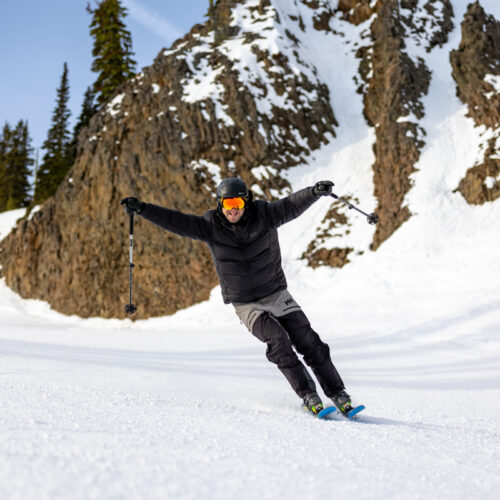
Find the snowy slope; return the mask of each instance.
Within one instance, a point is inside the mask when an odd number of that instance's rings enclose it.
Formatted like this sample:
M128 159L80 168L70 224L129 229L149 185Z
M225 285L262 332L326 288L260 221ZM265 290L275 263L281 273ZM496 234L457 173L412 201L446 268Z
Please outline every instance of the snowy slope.
M422 272L419 264L429 265L431 245L409 257L388 245L372 260L339 272L299 270L291 279L291 288L311 318L313 325L332 346L336 362L353 396L368 406L362 423L318 421L301 413L299 403L277 370L265 361L264 347L239 325L229 307L222 305L217 288L209 301L167 318L135 323L61 316L37 301L22 301L2 284L0 352L2 376L0 380L0 497L11 499L165 498L186 499L314 498L334 492L366 498L495 498L498 491L500 348L497 332L500 324L500 293L487 283L498 268L488 243L470 241L455 258L466 263L473 246L483 264L454 273L456 261L448 262L444 254L432 260L432 272ZM435 277L445 277L449 282L434 287Z
M333 358L355 400L368 406L361 422L321 422L301 413L299 403L279 372L265 360L265 348L240 325L230 306L224 306L217 287L208 301L168 317L137 322L63 317L41 302L20 299L0 281L0 499L254 499L339 497L407 499L494 499L499 492L500 434L500 259L500 202L470 207L454 189L476 158L482 138L455 95L447 53L458 45L459 29L457 24L446 47L422 55L434 73L421 126L427 130L427 139L407 201L414 216L375 252L366 251L343 269L308 269L298 257L330 205L322 199L299 219L281 228L280 235L290 290L310 318L313 326L332 348ZM368 212L375 205L371 175L373 133L361 119L361 101L350 78L331 83L332 102L339 124L339 138L315 154L310 165L289 170L289 180L295 189L323 178L333 178L338 194L354 194ZM355 72L349 41L360 35L355 28L340 24L346 43L338 41L339 67ZM367 248L372 229L360 215L352 214L349 238L360 248ZM21 215L23 211L0 214L0 238ZM480 1L487 11L500 18L500 6L496 0ZM455 19L461 19L468 2L454 0ZM308 39L311 58L321 43L320 36ZM322 79L331 68L325 61L316 61Z

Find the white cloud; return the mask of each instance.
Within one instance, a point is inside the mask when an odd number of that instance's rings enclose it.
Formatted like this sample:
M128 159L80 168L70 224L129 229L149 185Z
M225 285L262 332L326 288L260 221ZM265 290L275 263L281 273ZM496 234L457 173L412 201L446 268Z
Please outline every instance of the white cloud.
M156 13L144 7L138 2L135 0L124 0L123 3L128 10L129 15L133 20L142 25L147 29L170 43L176 39L184 35L182 31L170 22L162 18Z

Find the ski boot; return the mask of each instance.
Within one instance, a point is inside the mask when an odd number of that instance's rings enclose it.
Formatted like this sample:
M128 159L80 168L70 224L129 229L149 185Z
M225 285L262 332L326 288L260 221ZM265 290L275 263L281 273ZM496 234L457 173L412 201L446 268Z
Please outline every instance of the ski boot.
M316 392L313 392L306 395L303 399L303 405L304 409L316 415L323 410L323 406L322 402L320 398Z
M332 398L333 402L340 412L346 415L353 409L351 402L351 398L350 397L345 390L343 390L336 394Z

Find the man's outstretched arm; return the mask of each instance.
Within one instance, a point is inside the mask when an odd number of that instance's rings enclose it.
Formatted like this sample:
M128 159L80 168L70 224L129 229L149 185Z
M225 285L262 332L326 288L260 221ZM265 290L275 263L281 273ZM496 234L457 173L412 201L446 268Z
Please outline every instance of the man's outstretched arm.
M207 220L204 217L185 213L178 211L143 202L132 197L122 199L121 203L125 208L128 214L137 214L148 220L158 226L168 231L181 236L204 241L207 241L209 237L209 229Z
M319 181L312 187L308 187L300 190L282 199L267 204L266 209L269 221L271 226L277 227L298 217L322 196L327 196L331 195L333 183L330 181Z

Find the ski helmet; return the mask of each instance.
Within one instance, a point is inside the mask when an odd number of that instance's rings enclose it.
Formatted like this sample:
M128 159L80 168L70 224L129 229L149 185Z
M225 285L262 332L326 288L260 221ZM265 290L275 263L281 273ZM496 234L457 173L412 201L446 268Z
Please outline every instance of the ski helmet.
M219 185L217 189L217 198L219 202L223 198L234 198L239 197L248 198L248 189L245 183L241 178L235 177L230 177L222 180Z

